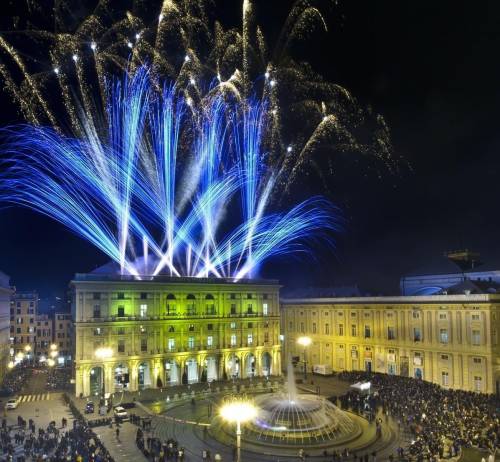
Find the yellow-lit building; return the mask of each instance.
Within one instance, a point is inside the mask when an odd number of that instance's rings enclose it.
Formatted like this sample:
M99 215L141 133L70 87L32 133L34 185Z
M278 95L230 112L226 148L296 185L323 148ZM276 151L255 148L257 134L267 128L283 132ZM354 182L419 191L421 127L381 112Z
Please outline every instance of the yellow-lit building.
M174 278L158 276L148 280L136 280L125 276L89 273L76 275L71 284L73 291L72 313L75 333L74 355L76 390L77 397L117 391L124 388L133 391L144 388L165 387L178 384L241 377L276 375L281 374L279 299L279 287L276 281L263 280L233 281L220 279Z
M300 361L304 361L304 354L309 371L315 366L320 366L317 370L349 371L362 370L414 377L433 382L445 387L498 394L500 390L500 348L498 342L498 333L500 325L500 294L465 294L457 295L332 298L282 299L282 332L284 336L283 357L299 357ZM308 336L313 341L306 349L296 342L300 336Z
M10 285L10 277L0 271L0 383L2 382L5 375L10 358L10 323L11 301L10 299L14 289Z
M38 312L38 294L35 292L17 292L11 297L10 312L10 339L11 337L10 353L13 360L17 362L26 358L33 359L35 353L37 329L36 317Z

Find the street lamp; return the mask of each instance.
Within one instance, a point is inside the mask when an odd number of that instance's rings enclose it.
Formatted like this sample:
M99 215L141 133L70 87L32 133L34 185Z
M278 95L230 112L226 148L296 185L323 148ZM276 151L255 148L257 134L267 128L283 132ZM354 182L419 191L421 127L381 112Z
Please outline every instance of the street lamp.
M249 400L234 399L227 402L220 408L219 413L222 418L228 422L236 422L236 443L237 455L236 462L240 462L241 458L240 454L241 450L241 423L244 423L254 419L257 414L257 409Z
M50 358L47 360L47 364L50 368L51 367L55 366L55 362L54 359Z
M101 347L97 349L94 351L95 357L104 362L107 359L111 358L113 353L111 348L109 347ZM102 391L103 397L105 397L105 378L104 365L103 363L102 372L102 384L103 382Z
M297 343L302 346L303 346L304 350L304 380L308 379L307 378L307 369L306 354L306 350L307 348L312 342L311 338L306 336L302 336L297 339Z

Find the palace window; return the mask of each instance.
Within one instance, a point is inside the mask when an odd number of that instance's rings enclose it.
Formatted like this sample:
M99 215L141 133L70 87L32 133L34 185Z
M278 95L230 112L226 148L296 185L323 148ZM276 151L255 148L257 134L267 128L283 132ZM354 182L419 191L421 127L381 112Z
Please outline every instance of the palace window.
M237 342L237 338L236 334L231 334L230 339L230 345L234 347L235 345L236 347Z
M440 342L445 344L448 343L448 330L446 329L440 329Z
M247 314L253 314L253 309L252 304L248 304L247 309Z
M253 333L252 335L251 333L247 335L247 342L248 346L249 346L253 344Z
M482 382L482 378L479 376L474 376L474 390L477 392L482 392L482 387L483 389Z
M266 316L269 314L268 311L268 305L267 303L263 303L263 315Z
M300 332L303 333L305 332L305 329L304 322L301 322L300 325Z
M371 329L369 325L365 325L365 329L364 336L366 338L371 338Z
M236 304L232 303L234 304L231 304L230 310L230 314L232 315L236 315L237 314L236 309Z
M119 292L117 296L117 297L119 300L123 300L125 298L125 294L123 292Z
M476 364L481 364L482 361L481 358L475 357L474 356L473 361Z
M169 351L173 351L175 348L175 339L173 338L169 338L167 344L168 349Z
M93 292L93 299L96 300L100 300L100 293L95 292L94 294Z
M421 341L422 339L421 333L421 329L418 327L414 327L413 329L413 333L414 341L417 342Z
M420 312L418 311L413 311L413 314L412 312L413 319L420 319Z
M125 329L123 327L119 327L117 330L117 334L120 335L124 335L125 333Z
M145 338L141 338L141 352L147 352L148 348L147 347L147 339Z
M442 377L442 386L447 387L449 386L449 376L448 372L444 371L443 370L441 375Z
M449 358L448 355L441 355L441 360L446 361L448 361Z
M329 323L325 323L325 334L327 335L331 334L330 333Z
M101 335L102 333L102 329L99 327L98 327L94 329L94 335L97 336Z
M236 322L231 322L230 324L230 328L232 329L236 329Z
M147 308L148 308L147 304L141 304L140 307L140 317L143 318L147 316Z
M270 333L266 332L264 334L264 342L269 342L269 334Z
M118 343L118 352L120 353L124 353L125 351L125 341L123 340L119 340Z
M175 327L173 326L169 326L168 331L169 332L173 332L175 331Z
M145 292L141 292L140 295L140 299L142 300L146 300L147 298L147 293Z
M480 330L472 330L472 345L473 345L477 346L481 344L481 335Z
M351 336L355 337L356 335L357 337L357 326L354 324L352 324L351 327Z
M213 336L207 336L207 347L212 347L213 345Z
M207 323L207 330L213 330L213 324L209 323L208 325Z
M480 314L476 313L477 314L472 314L471 317L473 321L479 321L480 319Z
M195 345L195 341L194 337L190 337L192 336L188 337L188 347L189 349L193 349Z
M315 334L317 329L316 323L312 323L312 333Z
M125 307L123 306L118 306L117 313L117 317L125 317Z
M344 334L344 326L341 322L341 324L338 324L338 334L339 336L343 336Z
M101 318L101 310L100 305L94 305L93 310L93 317L96 318Z
M388 326L387 329L387 334L388 340L394 340L396 337L395 332L395 328L392 326Z
M195 330L195 326L192 324L190 324L189 327L189 331L191 332Z
M249 328L253 328L253 322L248 322L247 327Z

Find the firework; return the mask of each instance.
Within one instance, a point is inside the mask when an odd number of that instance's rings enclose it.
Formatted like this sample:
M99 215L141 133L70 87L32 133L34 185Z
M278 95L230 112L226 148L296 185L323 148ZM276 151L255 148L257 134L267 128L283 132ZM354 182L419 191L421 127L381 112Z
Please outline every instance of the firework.
M299 0L293 5L275 45L271 47L266 42L264 29L257 23L255 6L251 0L241 0L241 28L226 28L210 14L212 3L201 0L153 0L146 2L139 0L99 0L95 8L86 15L82 13L81 2L74 0L58 0L52 9L36 0L29 0L26 25L19 21L0 37L1 64L0 72L8 89L28 121L35 124L50 124L63 133L69 128L75 136L85 136L85 124L101 127L107 124L102 119L107 98L107 82L126 71L134 71L147 62L156 82L171 81L184 92L186 104L202 113L216 95L247 101L253 95L268 102L269 128L266 148L276 176L274 187L286 191L298 176L313 165L322 180L333 171L337 153L347 152L376 159L376 165L390 170L395 168L388 129L382 117L360 108L350 93L342 86L326 82L306 64L293 58L294 45L303 40L315 29L326 30L326 24L319 7L332 2ZM314 156L323 146L327 146L328 156Z
M255 275L263 262L271 256L307 250L304 242L315 237L326 237L338 228L333 207L320 198L313 198L297 205L285 213L268 213L267 207L276 176L267 164L263 144L267 115L266 102L234 100L230 102L216 95L203 110L194 110L174 85L162 85L159 91L151 83L153 77L147 67L140 67L122 80L111 83L106 106L108 123L105 136L97 130L93 120L80 115L80 127L86 136L76 139L59 134L55 129L30 125L8 129L8 141L1 179L0 200L26 206L52 217L89 241L120 265L121 273L141 278L161 274L195 277L230 277L236 280ZM179 142L187 133L192 141L190 150L193 154L188 165L178 166L182 151Z

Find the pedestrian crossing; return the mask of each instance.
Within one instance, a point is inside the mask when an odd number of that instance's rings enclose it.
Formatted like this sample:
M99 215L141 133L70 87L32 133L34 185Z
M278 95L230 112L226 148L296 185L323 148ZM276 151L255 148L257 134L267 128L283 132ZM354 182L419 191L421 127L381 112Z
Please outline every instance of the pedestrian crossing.
M50 400L51 398L51 393L39 393L41 394L37 394L21 395L19 397L19 403L25 403L37 401L41 401Z

